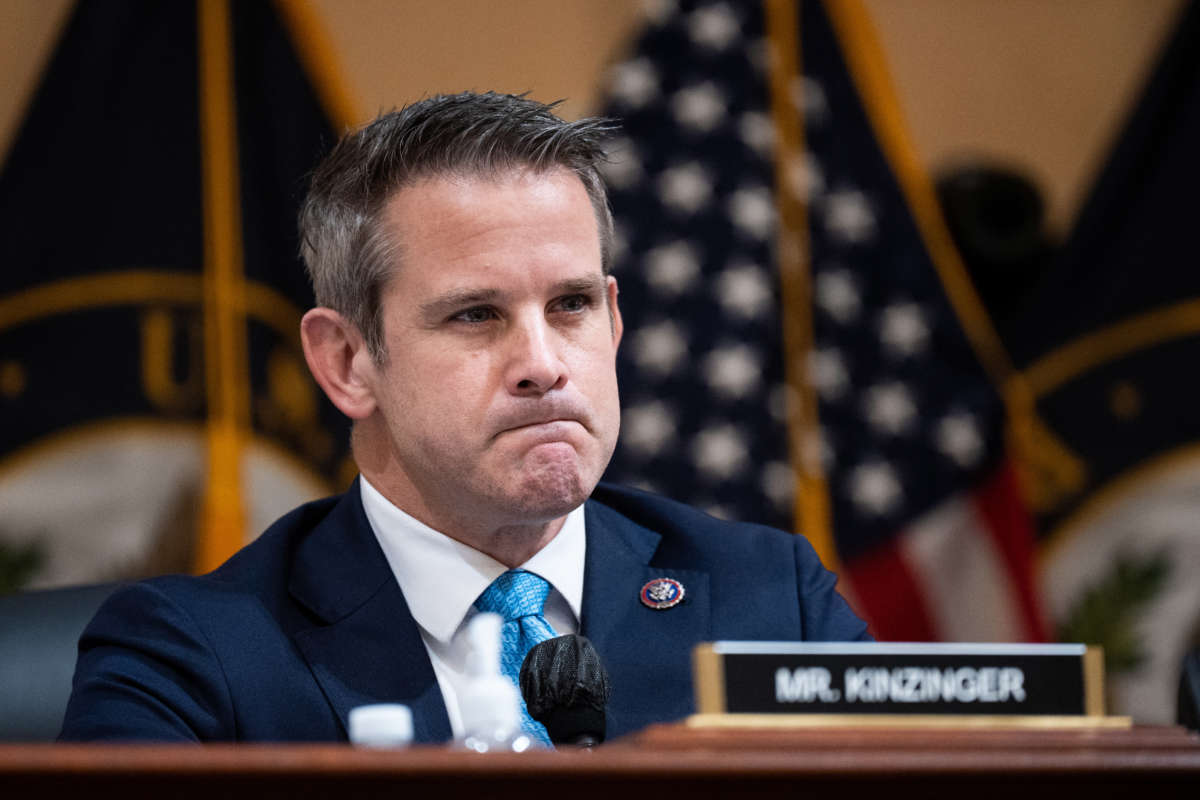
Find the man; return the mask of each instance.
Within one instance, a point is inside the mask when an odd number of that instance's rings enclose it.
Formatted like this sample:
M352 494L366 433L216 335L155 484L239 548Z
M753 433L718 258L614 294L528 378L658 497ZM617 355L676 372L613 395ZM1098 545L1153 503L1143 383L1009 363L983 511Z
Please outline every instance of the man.
M344 496L299 507L209 576L153 579L115 594L85 632L62 737L221 740L344 740L348 709L367 703L401 702L413 708L417 741L444 741L461 732L460 691L464 677L463 628L507 579L533 577L546 599L535 615L559 634L578 631L592 639L610 675L609 735L618 735L692 711L689 654L695 643L718 639L859 639L866 635L804 538L760 527L725 523L663 498L597 484L614 450L620 421L614 357L623 331L616 280L608 274L612 227L598 165L606 126L602 121L562 122L545 106L523 98L489 93L434 97L385 116L343 140L316 171L301 219L303 253L320 304L305 315L300 333L311 372L334 404L354 421L352 445L361 476Z

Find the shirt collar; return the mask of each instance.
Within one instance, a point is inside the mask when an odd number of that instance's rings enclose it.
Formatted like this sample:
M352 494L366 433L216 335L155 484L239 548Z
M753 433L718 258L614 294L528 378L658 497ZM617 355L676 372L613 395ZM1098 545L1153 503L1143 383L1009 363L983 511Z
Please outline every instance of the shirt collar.
M416 622L435 639L448 643L470 611L475 600L507 567L489 556L445 535L422 523L395 506L364 478L360 477L361 497L365 513L406 600ZM581 609L586 538L583 505L569 513L559 533L520 567L543 577L563 597L578 621Z

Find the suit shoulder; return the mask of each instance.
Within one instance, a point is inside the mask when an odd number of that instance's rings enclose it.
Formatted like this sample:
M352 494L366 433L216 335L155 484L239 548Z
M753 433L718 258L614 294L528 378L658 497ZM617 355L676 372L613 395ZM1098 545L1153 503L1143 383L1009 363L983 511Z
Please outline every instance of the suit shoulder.
M594 501L645 528L663 536L663 545L669 547L674 539L689 544L744 550L749 543L758 542L764 545L792 547L796 535L761 524L731 521L718 518L692 506L649 492L602 482L591 496Z
M190 608L200 605L227 605L237 596L253 597L272 606L284 596L294 552L307 535L327 517L342 497L334 496L303 504L278 519L253 541L246 545L215 570L204 575L163 575L132 583L113 593L119 596L129 595L142 603L158 601Z
M301 505L278 520L214 571L203 575L162 575L126 584L112 593L102 605L85 632L83 644L90 648L114 643L136 653L146 650L145 642L157 642L165 647L190 652L236 653L245 638L256 636L261 640L307 625L305 614L290 598L289 585L294 554L307 535L327 518L340 498L332 497Z
M299 506L281 517L269 526L261 535L238 551L217 569L203 577L223 582L254 582L263 578L262 571L278 569L283 563L289 562L296 547L308 534L325 520L346 495L337 495L312 501Z
M593 493L599 521L609 522L608 528L645 528L636 541L654 541L652 563L658 566L698 570L708 575L714 617L728 632L715 627L713 632L726 638L836 640L854 640L866 637L865 624L858 619L836 591L836 576L825 568L806 538L766 526L720 520L688 505L642 491L603 484ZM794 612L785 598L795 598L797 605Z

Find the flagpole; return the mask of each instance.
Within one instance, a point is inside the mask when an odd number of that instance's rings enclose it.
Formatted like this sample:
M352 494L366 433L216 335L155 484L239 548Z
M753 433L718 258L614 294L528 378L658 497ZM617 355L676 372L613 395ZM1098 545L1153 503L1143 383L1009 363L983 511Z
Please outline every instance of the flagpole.
M326 30L308 0L275 0L275 5L281 19L288 30L291 40L323 107L336 126L346 129L361 123L360 104L351 91Z
M204 318L206 379L208 410L207 437L207 481L194 566L199 573L213 569L239 548L244 541L246 526L242 486L242 455L249 424L247 343L246 339L241 226L231 25L229 0L198 0L199 83L204 219Z
M766 23L770 54L770 103L775 132L774 169L775 192L779 223L776 244L776 257L781 281L785 372L789 388L788 425L791 460L796 470L795 514L800 531L807 537L827 568L836 569L838 557L831 525L829 497L821 459L819 412L815 390L806 372L814 340L806 198L801 197L791 177L796 164L803 163L804 134L800 107L793 101L793 84L800 71L800 48L796 1L792 0L765 0Z

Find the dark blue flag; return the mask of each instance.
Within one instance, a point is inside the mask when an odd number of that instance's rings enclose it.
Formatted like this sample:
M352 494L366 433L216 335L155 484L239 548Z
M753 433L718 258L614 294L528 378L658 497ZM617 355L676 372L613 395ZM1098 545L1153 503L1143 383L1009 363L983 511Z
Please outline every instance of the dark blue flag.
M1062 445L1064 468L1050 475L1035 507L1042 532L1042 580L1047 606L1061 637L1105 646L1111 698L1117 710L1148 722L1171 723L1183 654L1200 643L1200 422L1200 385L1195 366L1200 360L1200 278L1195 251L1194 194L1200 175L1200 6L1189 2L1103 168L1057 261L1023 319L1013 345L1042 417Z
M346 454L345 425L308 377L297 338L300 313L313 302L299 259L295 220L306 173L335 138L333 125L302 64L288 24L291 4L219 0L162 3L155 0L86 0L75 7L0 174L0 237L5 243L5 268L0 278L0 502L0 558L38 567L26 576L41 585L191 568L214 565L284 508L338 483Z

